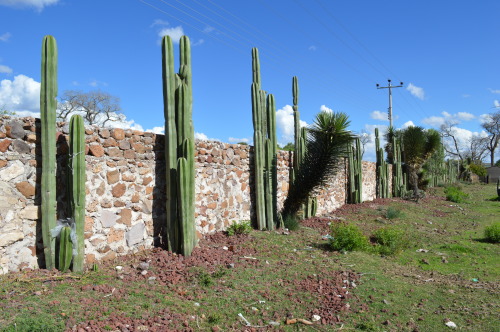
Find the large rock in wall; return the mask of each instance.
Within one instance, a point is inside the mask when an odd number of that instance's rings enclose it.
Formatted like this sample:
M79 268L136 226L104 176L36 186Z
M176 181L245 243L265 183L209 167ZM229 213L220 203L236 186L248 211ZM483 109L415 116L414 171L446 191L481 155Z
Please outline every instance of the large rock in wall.
M99 260L112 260L118 255L133 252L161 244L165 221L165 187L164 136L148 132L118 129L100 128L88 126L86 130L86 186L85 251L87 265ZM35 118L14 118L0 116L0 273L18 270L27 267L35 268L43 265L43 255L39 214L40 197L41 151L38 140L39 124ZM197 236L226 229L231 223L251 219L253 215L251 181L253 150L252 146L217 142L196 141L196 177L195 181L196 203L195 213ZM341 168L325 188L317 191L318 215L328 214L345 203L347 182L345 169ZM68 147L68 124L59 123L57 136L58 148L58 218L67 218L67 199L65 178ZM292 157L290 152L278 151L278 207L281 208L288 191L289 168ZM375 199L375 163L363 162L363 200Z

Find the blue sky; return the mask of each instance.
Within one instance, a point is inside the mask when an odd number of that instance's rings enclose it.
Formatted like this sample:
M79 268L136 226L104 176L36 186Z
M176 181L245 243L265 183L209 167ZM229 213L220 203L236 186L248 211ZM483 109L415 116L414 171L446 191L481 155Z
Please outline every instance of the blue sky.
M388 1L277 0L273 1L199 0L85 0L0 0L0 106L23 114L39 112L38 100L41 44L44 35L52 35L57 39L59 54L59 91L100 89L119 97L130 127L159 131L163 125L160 39L162 34L170 34L177 40L183 33L192 39L194 126L198 136L229 142L250 141L253 135L250 92L251 78L251 47L259 47L263 89L276 95L279 143L292 141L291 132L292 76L298 76L300 88L299 106L302 120L309 124L322 108L348 113L351 120L351 130L372 132L374 127L387 127L388 90L376 90L375 83L386 85L389 78L395 83L404 82L404 87L393 90L393 109L396 128L411 124L437 129L444 120L457 121L464 139L480 131L481 115L493 112L500 100L499 31L500 2L496 0ZM369 149L365 157L372 160L373 154Z

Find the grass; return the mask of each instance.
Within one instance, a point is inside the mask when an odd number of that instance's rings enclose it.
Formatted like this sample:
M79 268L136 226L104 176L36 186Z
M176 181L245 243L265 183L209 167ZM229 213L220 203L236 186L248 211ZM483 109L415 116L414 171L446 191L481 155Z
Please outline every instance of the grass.
M210 330L216 326L222 330L245 330L245 325L239 317L240 312L252 325L266 326L271 320L282 324L275 328L286 331L332 331L339 330L366 331L446 331L445 318L455 322L459 329L471 331L499 331L500 323L496 319L500 306L499 286L500 274L500 244L485 241L485 230L497 225L499 202L491 200L495 185L463 185L462 190L470 197L462 203L453 203L445 200L444 188L434 188L434 197L428 196L418 204L398 199L386 199L384 208L405 211L404 216L387 220L383 226L377 220L381 213L376 204L369 204L342 216L364 236L373 236L376 243L390 247L401 239L400 230L404 230L404 246L398 246L399 255L378 255L365 251L356 251L341 253L327 249L329 240L323 238L324 232L304 226L286 236L276 232L250 232L250 240L243 245L256 249L255 262L244 268L235 264L234 268L221 267L210 273L203 266L188 272L193 276L188 282L170 287L140 281L125 283L116 277L116 273L102 264L98 271L85 273L78 279L50 280L44 277L30 279L24 272L0 276L0 331L60 331L91 318L106 321L114 311L135 318L154 315L167 308L188 318L189 326L195 330ZM284 325L285 317L290 316L311 320L311 313L318 305L318 300L312 294L293 286L292 281L316 277L326 277L330 271L354 271L361 276L356 288L348 290L356 295L350 299L351 311L335 313L343 323L331 326ZM107 296L110 292L95 291L96 287L108 287L123 290L120 296ZM183 319L174 327L180 330L185 328ZM103 304L97 307L92 304L98 300Z

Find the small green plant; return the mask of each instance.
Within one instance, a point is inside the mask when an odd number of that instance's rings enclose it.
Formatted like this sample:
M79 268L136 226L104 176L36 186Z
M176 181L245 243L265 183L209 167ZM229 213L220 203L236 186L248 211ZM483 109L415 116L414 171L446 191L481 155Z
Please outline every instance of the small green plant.
M368 240L357 226L353 224L341 223L331 223L331 234L330 245L333 250L340 251L346 251L363 250L368 247Z
M210 324L217 324L221 322L222 320L222 316L216 313L215 314L208 316L207 321Z
M377 252L384 256L395 255L399 253L404 249L408 242L404 232L395 228L388 227L384 228L380 228L373 234L373 238L377 244L376 249Z
M64 322L48 315L44 314L44 315L21 316L16 318L12 324L1 331L16 332L55 332L64 330Z
M483 176L481 177L487 176L487 172L485 167L482 165L480 165L472 163L472 164L469 165L469 170L473 173L479 176Z
M459 203L463 202L467 197L468 199L468 195L460 190L460 187L454 186L449 186L445 188L444 192L448 201L453 201L451 202Z
M252 228L251 224L249 220L244 220L246 221L242 221L239 223L236 222L230 225L227 230L227 234L230 236L237 235L249 234L251 232Z
M294 231L298 229L300 225L299 223L299 219L296 216L288 215L284 217L283 220L284 227L288 229L289 230Z
M208 273L204 271L203 271L198 274L198 278L199 284L205 287L213 286L214 282L211 275Z
M212 277L217 279L221 278L227 274L227 269L226 269L222 266L220 266L217 271L215 271L212 275Z
M404 213L399 209L391 207L389 207L385 212L385 217L388 219L395 219L400 218L404 216Z
M490 242L496 243L500 243L500 222L495 222L495 223L485 228L485 238Z

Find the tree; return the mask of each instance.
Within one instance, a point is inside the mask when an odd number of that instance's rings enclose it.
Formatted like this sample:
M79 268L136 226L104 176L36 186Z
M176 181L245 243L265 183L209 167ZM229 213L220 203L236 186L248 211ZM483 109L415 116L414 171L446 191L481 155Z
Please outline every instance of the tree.
M65 91L58 104L58 110L57 115L59 120L67 122L73 113L81 114L84 119L85 123L90 125L97 124L104 126L109 122L116 122L123 121L125 117L121 112L121 108L119 98L105 92L97 90L88 92L70 90Z
M295 149L294 144L290 142L291 143L287 143L282 149L282 150L287 151L294 151Z
M371 143L372 140L370 135L367 131L363 129L359 134L358 137L360 138L361 148L361 156L362 158L365 152L365 148L366 144Z
M455 122L448 121L440 126L440 131L443 142L444 148L447 154L452 157L460 160L462 164L469 158L474 162L479 163L481 162L487 150L487 137L477 136L479 135L473 135L468 138L461 137L460 128L456 127L457 123Z
M296 218L298 212L302 205L314 190L320 186L325 184L330 177L335 174L341 165L341 161L346 157L354 136L351 132L347 130L350 122L346 113L320 112L316 117L312 126L308 128L307 145L306 153L300 165L299 170L295 175L295 181L291 185L284 203L281 213L284 221L288 218Z
M495 152L500 142L500 110L499 110L491 114L488 114L482 126L486 131L489 135L487 138L486 148L490 154L490 165L493 166L495 159Z
M423 165L439 147L441 143L440 136L438 132L434 130L425 130L421 127L415 126L411 126L401 131L402 140L404 152L404 162L408 170L410 183L413 187L413 194L417 201L419 197L418 180L418 175Z

